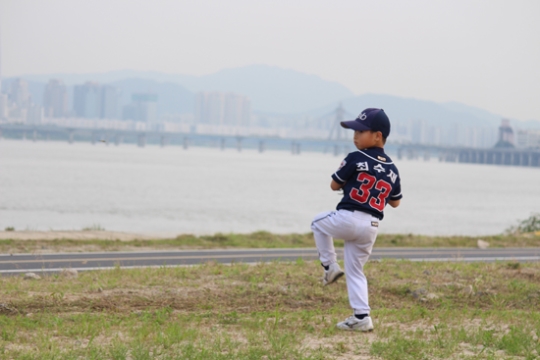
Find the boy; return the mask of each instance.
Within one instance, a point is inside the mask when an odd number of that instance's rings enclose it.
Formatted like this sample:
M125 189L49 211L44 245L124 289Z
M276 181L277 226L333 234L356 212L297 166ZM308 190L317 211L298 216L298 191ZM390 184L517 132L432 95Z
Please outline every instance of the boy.
M323 284L328 285L339 279L344 273L337 262L333 241L333 236L344 240L344 251L345 273L350 304L354 314L336 326L341 330L373 331L373 324L369 312L367 280L363 272L363 268L371 253L376 238L379 222L383 217L383 211L386 203L395 208L399 205L402 197L399 173L392 161L384 152L383 148L390 131L390 122L383 109L367 108L354 120L341 122L342 127L354 130L354 144L358 150L347 155L339 168L332 176L331 189L335 191L343 188L343 198L337 206L337 211L326 212L316 216L311 226L321 263L325 270Z

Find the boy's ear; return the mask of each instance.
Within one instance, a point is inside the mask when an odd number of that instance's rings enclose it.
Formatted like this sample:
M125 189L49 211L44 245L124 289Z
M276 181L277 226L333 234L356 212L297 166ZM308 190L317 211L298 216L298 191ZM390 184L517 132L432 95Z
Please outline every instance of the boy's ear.
M386 143L386 139L383 136L381 131L377 131L377 141L382 141L383 145L384 144Z

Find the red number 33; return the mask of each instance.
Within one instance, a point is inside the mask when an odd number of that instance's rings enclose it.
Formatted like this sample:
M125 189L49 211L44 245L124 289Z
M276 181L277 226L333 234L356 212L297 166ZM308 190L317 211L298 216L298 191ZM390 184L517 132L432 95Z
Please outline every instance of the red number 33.
M353 188L350 192L350 198L363 204L369 201L369 205L375 209L382 212L384 209L386 199L390 194L392 187L389 183L381 179L376 182L377 178L367 173L362 172L358 176L357 181L361 183L359 189ZM380 193L375 197L371 196L370 190L374 187Z

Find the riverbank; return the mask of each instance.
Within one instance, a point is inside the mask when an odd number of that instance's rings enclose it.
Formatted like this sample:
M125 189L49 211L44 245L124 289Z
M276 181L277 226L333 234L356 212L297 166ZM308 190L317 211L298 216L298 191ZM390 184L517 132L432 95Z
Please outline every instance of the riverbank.
M117 240L121 241L144 240L159 238L164 238L167 236L162 236L146 234L114 231L94 230L68 231L59 231L55 230L47 231L30 231L25 230L21 231L0 231L0 240L4 240L8 239L15 240L39 240L43 241L50 240Z
M0 253L43 253L68 252L123 251L145 251L175 249L252 248L314 248L312 233L298 234L277 234L261 231L248 234L219 234L198 236L187 234L172 236L118 232L91 230L93 231L0 231ZM431 236L407 234L379 234L375 247L453 247L472 248L481 246L499 248L526 247L540 247L540 232L530 232L476 237L472 236ZM337 248L343 246L343 240L335 240Z

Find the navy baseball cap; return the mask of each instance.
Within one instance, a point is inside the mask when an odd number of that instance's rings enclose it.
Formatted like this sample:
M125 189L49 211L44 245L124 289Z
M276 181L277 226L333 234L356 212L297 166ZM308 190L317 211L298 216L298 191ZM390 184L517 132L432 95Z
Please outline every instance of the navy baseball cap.
M385 139L389 136L390 132L390 122L388 117L385 113L383 109L373 108L368 108L362 111L355 120L345 121L340 123L342 127L359 131L380 131Z

